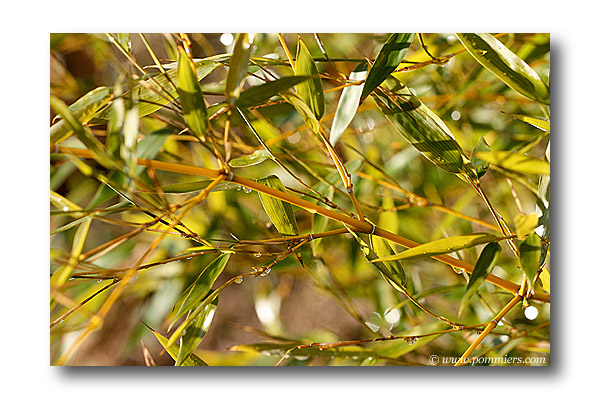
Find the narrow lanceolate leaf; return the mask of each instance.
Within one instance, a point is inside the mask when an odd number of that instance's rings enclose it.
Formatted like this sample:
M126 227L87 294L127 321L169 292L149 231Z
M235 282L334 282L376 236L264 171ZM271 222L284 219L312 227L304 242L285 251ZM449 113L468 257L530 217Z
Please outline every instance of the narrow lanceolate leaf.
M105 167L110 168L114 167L115 163L107 153L103 145L93 134L88 127L84 127L80 121L79 121L66 104L59 99L51 95L50 102L51 108L59 115L62 117L66 125L75 133L77 137L92 153L97 161Z
M79 211L83 209L78 205L50 189L50 202L60 210L67 212L72 212L67 214L74 218L79 218L84 216L84 213L74 212L72 211Z
M114 92L115 100L112 102L109 113L109 118L106 131L106 146L109 153L117 159L119 159L121 146L123 140L122 135L122 131L125 115L125 102L122 96L123 90L121 82L117 81L114 88Z
M550 220L551 222L550 213L550 175L541 175L538 186L538 201L536 204L536 211L538 215L541 215L539 219L539 226L536 231L542 238L547 240L550 239ZM544 265L549 245L545 243L542 245L540 261L540 266ZM550 162L550 141L549 141L546 149L545 158L547 162Z
M387 40L378 54L372 67L367 77L361 96L361 102L376 88L389 77L391 73L397 69L411 44L415 35L414 33L393 33Z
M295 75L300 76L310 76L310 79L298 84L296 90L301 99L307 104L317 120L320 120L324 113L325 106L323 90L322 84L317 67L308 49L300 37L298 43L295 68Z
M286 76L278 79L274 81L270 81L263 84L251 87L241 92L235 106L242 108L245 108L262 104L274 96L282 93L301 82L305 81L310 78L306 76Z
M471 157L471 163L477 174L478 178L482 178L487 171L489 166L489 162L480 159L476 157ZM490 152L492 148L488 145L483 136L482 136L473 150L473 153L482 152Z
M479 63L510 87L522 95L532 100L546 104L550 104L550 92L548 86L528 64L511 51L501 42L490 34L484 33L457 33L458 38L463 44L467 50Z
M232 56L229 63L229 71L227 76L225 94L227 100L230 105L235 104L240 95L241 89L243 84L243 80L246 76L251 49L255 34L243 33L238 33L236 39Z
M228 163L232 167L244 167L251 166L259 164L268 159L270 159L270 155L268 151L264 149L260 149L249 155L246 155L232 160Z
M168 339L157 332L153 331L154 335L161 344L167 351L170 356L175 360L176 360L179 353L180 346L176 344L172 344L171 346L167 347ZM201 358L192 353L181 365L184 366L209 366Z
M334 145L350 124L355 115L360 103L360 100L367 74L367 66L365 62L358 64L350 74L347 84L362 82L362 83L353 85L344 88L340 97L331 128L330 139L331 144Z
M521 266L527 278L529 290L533 287L534 279L538 271L541 252L541 239L537 234L533 233L528 236L519 246L519 257Z
M185 331L185 332L181 338L181 343L175 365L180 366L184 365L185 361L191 356L193 352L198 346L207 332L211 324L217 305L215 304L208 304L194 319L188 326Z
M74 117L82 124L85 124L93 118L99 110L103 109L111 100L111 92L110 88L104 87L99 87L87 93L70 106L69 108ZM50 129L50 142L54 144L58 144L67 138L73 133L73 129L71 127L64 119L61 119L53 124Z
M470 299L484 281L493 268L498 256L501 251L501 247L497 242L493 242L486 245L482 251L478 259L471 276L466 289L465 294L462 299L459 309L458 314L460 316L464 308Z
M535 174L550 175L550 165L547 161L534 157L508 151L497 151L495 152L480 152L474 153L474 156L502 168L515 172L529 174Z
M296 219L291 204L287 203L263 193L259 193L259 197L265 211L279 233L283 236L294 236L298 235L298 229ZM274 189L284 192L286 191L284 186L278 177L274 175L269 176L269 177L257 180L257 182Z
M175 313L174 318L174 322L190 310L197 308L200 303L204 300L212 286L224 269L229 259L230 255L229 253L225 254L221 254L206 267L197 278L182 294L175 304L174 309Z
M79 257L83 251L83 247L87 238L90 226L93 219L90 217L84 217L84 221L79 226L73 238L73 242L72 246L71 255L67 264L63 265L55 271L50 280L52 286L59 287L66 283L79 261Z
M207 110L200 86L198 82L194 64L190 60L184 50L180 48L180 56L177 71L177 90L180 97L180 101L183 111L183 117L192 134L200 138L204 138L207 132L208 126Z
M540 118L532 117L524 115L520 115L503 112L505 113L534 127L545 132L550 132L550 123L548 120Z
M378 106L391 123L406 140L410 143L424 156L437 166L449 172L461 175L467 175L471 179L477 181L477 175L470 162L446 125L438 116L423 103L401 82L392 76L385 83L389 90L375 89L374 98Z
M401 253L375 260L376 261L388 261L431 256L450 253L461 249L473 247L477 245L488 243L496 240L497 236L487 233L479 232L469 234L445 238L423 244L407 250Z
M382 274L386 280L391 281L392 286L396 286L399 285L403 290L406 284L407 278L406 274L399 260L392 260L394 261L373 262L380 271L385 270ZM372 247L375 253L372 259L383 258L393 256L396 254L386 239L384 239L378 236L370 235Z
M293 106L303 119L308 126L313 132L318 134L320 130L320 125L318 120L315 115L311 109L302 98L295 94L290 93L280 95L282 98Z

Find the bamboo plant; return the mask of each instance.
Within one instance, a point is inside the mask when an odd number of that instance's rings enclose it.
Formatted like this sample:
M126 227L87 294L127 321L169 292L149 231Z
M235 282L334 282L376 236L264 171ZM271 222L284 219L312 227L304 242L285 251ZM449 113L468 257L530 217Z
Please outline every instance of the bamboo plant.
M179 366L260 365L550 365L550 145L549 34L447 34L396 33L390 34L106 34L55 34L51 35L52 72L50 105L53 116L50 128L51 192L50 307L51 365L174 365ZM94 63L93 82L78 80L63 60L75 44Z

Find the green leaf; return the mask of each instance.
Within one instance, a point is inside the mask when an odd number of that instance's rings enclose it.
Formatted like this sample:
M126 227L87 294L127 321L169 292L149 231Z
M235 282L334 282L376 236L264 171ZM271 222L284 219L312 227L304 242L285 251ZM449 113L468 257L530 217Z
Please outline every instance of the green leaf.
M65 212L70 211L79 211L83 209L78 205L69 200L68 199L52 190L50 190L50 202L60 210ZM77 212L75 213L70 213L69 215L74 218L81 218L86 214Z
M527 156L522 154L516 153L509 151L497 151L495 152L481 152L473 153L476 157L505 169L515 172L530 174L541 174L550 175L550 165L547 161L534 157Z
M199 181L195 181L178 183L162 186L163 192L169 194L183 194L197 192L202 190L206 188L213 180L201 180ZM233 189L241 189L240 185L230 182L224 182L212 188L212 191L219 191Z
M538 201L536 204L536 212L541 215L539 222L540 227L538 232L543 239L550 239L550 220L551 222L550 213L550 175L541 175L538 185ZM540 266L543 266L545 262L549 244L542 244L542 248L540 262ZM545 154L546 161L550 162L550 142L549 140Z
M131 53L131 47L130 34L128 33L116 33L114 37L118 43L127 53Z
M168 339L157 332L153 331L154 335L161 344L167 351L169 355L173 358L174 362L176 360L179 353L180 346L176 344L172 344L171 346L167 347ZM181 365L184 366L209 366L201 358L192 353Z
M237 345L230 348L229 350L232 351L257 353L264 356L282 358L287 355L291 358L300 357L304 358L309 357L322 357L351 358L357 360L361 360L370 357L376 357L375 353L369 349L358 346L347 346L321 349L317 346L296 348L306 343L295 342L290 343L261 343Z
M229 259L230 255L229 253L225 254L221 254L210 263L201 273L198 277L182 294L175 304L174 308L175 314L173 322L169 328L169 330L176 320L189 311L197 308L199 304L203 301L214 283L224 269Z
M411 44L415 35L414 33L394 33L388 38L377 56L373 65L367 76L361 96L361 103L376 88L389 77L391 73L397 69Z
M507 114L532 126L542 131L546 132L550 132L550 123L548 120L540 118L532 117L524 115L519 115L506 112L502 112Z
M532 100L546 104L550 104L550 92L548 87L535 71L524 61L511 51L501 42L490 34L484 33L457 33L457 36L471 55L484 67L510 87L522 95Z
M449 172L462 175L468 175L472 180L477 180L477 175L470 162L466 157L462 149L444 122L412 93L405 85L394 77L390 77L385 81L390 91L385 91L379 88L374 91L374 98L378 106L387 118L403 137L417 149L420 153L437 166Z
M363 83L346 87L342 91L334 117L329 138L332 145L334 145L350 124L356 113L360 103L360 99L364 85L365 85L364 81L367 75L367 66L366 61L358 64L350 74L349 78L347 83L351 83L363 81Z
M193 352L198 346L207 332L211 324L217 305L215 304L208 304L194 319L188 326L181 338L181 346L180 346L176 361L175 366L179 366L184 365L185 361L191 356Z
M283 94L282 93L281 97L293 106L303 119L308 126L313 132L318 134L320 129L320 125L318 120L313 112L310 108L298 95L291 93Z
M487 171L489 166L489 162L480 159L476 157L471 157L471 162L477 174L478 178L482 178ZM484 137L482 136L473 150L473 153L482 152L490 152L491 148L486 142Z
M243 156L232 160L228 163L232 167L244 167L256 165L261 163L266 160L270 159L270 155L268 151L264 149L260 149L251 154Z
M70 110L74 118L82 124L85 124L93 118L99 110L103 109L110 101L111 97L111 89L106 87L98 87L85 94L69 107ZM50 143L58 144L70 136L73 132L71 125L67 123L63 118L52 125L50 129Z
M480 232L463 235L450 237L437 240L414 247L396 255L386 257L375 260L380 262L405 259L419 257L426 257L450 253L459 250L494 241L498 238L492 234L481 232Z
M200 86L198 82L194 64L189 59L184 50L180 48L180 56L177 71L177 87L183 112L184 119L192 134L200 138L204 138L208 129L208 123L207 112L205 103Z
M236 39L232 56L229 65L229 70L227 76L225 93L228 103L231 105L235 104L240 95L242 85L248 69L248 64L253 41L255 34L243 33L238 33Z
M262 206L277 230L282 236L294 236L298 235L298 229L296 219L291 204L282 201L266 194L259 193L259 196ZM280 179L274 175L269 176L269 177L257 180L257 182L264 185L282 192L286 192L286 190Z
M519 215L515 217L515 226L517 238L522 241L526 236L530 234L537 228L538 224L538 216L535 214L529 214L527 215Z
M286 76L288 77L283 77L276 80L267 82L261 85L251 87L241 92L240 96L236 103L236 107L245 108L261 104L274 96L284 92L294 86L311 78L307 76Z
M317 120L321 119L324 113L325 107L322 83L319 75L319 71L308 49L300 37L298 41L295 69L295 76L308 76L312 78L296 85L296 90L301 99L307 104Z
M79 257L83 251L83 247L87 238L90 226L93 219L89 217L84 217L84 221L80 225L74 235L71 253L68 263L63 265L57 269L51 277L50 281L52 286L56 287L60 287L65 284L79 262Z
M532 284L537 273L539 267L541 252L541 239L537 234L533 233L528 236L519 246L519 258L521 266L527 278L529 290L533 287Z
M80 121L79 121L66 104L56 97L51 95L50 102L51 107L56 113L62 117L66 125L75 133L77 137L92 153L97 161L106 168L113 168L116 164L113 160L107 153L103 145L91 132L88 127L84 127Z
M497 242L493 242L486 245L482 251L476 263L470 278L460 305L458 313L459 317L461 315L464 308L470 299L484 281L495 265L497 258L501 251L501 246Z
M407 276L400 262L396 260L392 261L374 262L374 263L379 270L385 270L384 279L393 281L392 286L400 285L404 290L407 280ZM374 251L373 259L390 257L396 254L386 239L370 234L371 244Z

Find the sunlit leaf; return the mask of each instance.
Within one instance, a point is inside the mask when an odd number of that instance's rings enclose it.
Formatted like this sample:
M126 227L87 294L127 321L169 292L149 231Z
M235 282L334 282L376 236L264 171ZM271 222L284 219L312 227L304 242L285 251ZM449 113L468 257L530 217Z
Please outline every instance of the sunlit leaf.
M182 294L175 304L174 308L175 314L174 313L173 323L182 316L189 311L197 308L201 301L203 301L216 280L223 271L226 265L229 260L230 254L221 254L208 265L204 269L198 277Z
M296 219L291 204L282 201L266 194L259 193L259 197L265 211L279 233L283 236L294 236L298 235L298 229ZM257 180L257 182L274 189L285 192L286 190L280 179L274 175Z
M367 76L361 96L361 102L376 88L389 77L391 73L397 69L411 44L415 35L414 33L394 33L388 38L377 56L373 65Z
M457 33L457 36L471 55L483 66L510 87L527 98L546 104L550 104L550 92L548 87L535 71L524 61L511 51L501 42L490 34L484 33Z
M523 270L527 278L529 288L532 288L531 284L532 284L539 268L540 257L541 253L541 239L537 234L533 233L528 236L519 246L519 258L522 270Z
M482 251L476 263L470 278L460 305L458 313L459 317L461 315L464 308L470 299L485 280L485 279L491 271L495 265L497 258L501 251L501 246L497 242L493 242L487 244Z
M65 284L79 261L79 257L83 251L83 247L86 241L91 223L93 219L90 217L84 217L84 221L78 228L73 238L71 253L68 263L57 269L51 277L50 282L54 287L59 287Z
M474 156L502 168L515 172L529 174L550 174L550 165L547 161L537 158L509 151L497 151L493 152L480 152L474 153Z
M515 228L518 240L523 240L526 236L530 234L537 228L538 224L538 219L537 215L533 214L526 215L519 215L515 217Z
M251 154L243 156L235 159L233 159L229 162L230 166L235 167L244 167L256 165L261 163L266 160L270 159L270 155L268 151L264 149L260 149Z
M175 362L179 353L180 346L176 344L172 344L171 346L167 347L168 339L157 332L153 331L154 335L163 347L167 350L168 354L172 357ZM209 366L201 358L192 353L181 365L184 366Z
M296 85L296 90L299 96L308 106L317 120L320 120L324 113L325 107L322 83L319 75L319 71L308 49L300 37L298 43L295 68L295 75L300 76L309 76L309 79Z
M444 122L412 93L405 85L394 77L390 77L386 81L389 90L383 90L379 88L373 92L373 97L380 109L400 134L424 156L439 167L451 173L468 175L473 181L478 179L475 171L458 143Z
M226 82L225 94L229 104L231 105L235 104L240 94L243 82L247 72L250 54L255 34L243 33L238 33L236 37L233 54L229 63L229 69Z
M237 345L229 348L230 351L247 352L257 353L267 357L273 357L282 358L287 355L291 358L301 357L302 359L314 357L354 358L356 360L361 360L365 358L376 356L374 352L366 348L360 347L355 345L320 349L318 346L305 347L297 348L304 343L295 342L293 343L261 343Z
M398 283L402 287L406 286L407 276L401 264L397 259L392 261L375 262L376 266L381 270L384 269L388 272L383 276L387 278L391 276L392 280L397 285ZM373 259L390 257L396 254L386 239L374 235L370 235L372 247L375 253Z
M310 129L315 133L318 133L320 129L320 125L318 120L315 116L313 112L310 108L298 95L290 93L285 94L281 94L282 98L292 105L301 116Z
M468 248L491 242L498 238L494 235L483 232L479 232L469 234L444 238L423 244L407 250L398 254L375 260L376 261L388 261L406 259L418 257L425 257L454 252L461 249Z
M536 231L543 239L548 240L550 239L550 228L551 224L550 211L550 175L542 175L539 180L537 198L538 196L538 201L536 204L536 211L538 215L541 214L539 221L539 226ZM545 243L542 244L540 262L540 266L544 265L549 245ZM545 154L545 159L550 163L550 141L548 143Z
M333 121L329 140L333 146L350 124L356 113L359 106L362 92L367 74L367 68L366 61L357 65L349 75L348 84L364 81L360 84L352 85L344 88L340 97Z
M528 124L542 131L546 132L550 132L550 123L548 120L540 118L532 117L524 115L519 115L505 112L505 114L511 115L511 116Z
M177 90L180 97L180 101L183 111L183 117L192 134L200 138L204 138L208 129L208 122L206 106L200 86L198 82L194 64L189 59L184 50L180 48L180 56L177 71Z
M50 202L61 211L79 211L83 209L78 205L52 190L50 190ZM68 214L74 218L80 218L86 214L76 212Z
M181 338L181 343L175 365L179 366L183 365L200 343L205 335L207 333L213 319L217 306L216 304L208 304L194 319L188 326L185 332Z
M484 176L487 171L489 166L489 162L480 159L476 157L472 157L471 160L472 165L476 172L478 177L481 178ZM473 150L473 153L482 152L487 152L491 151L491 147L487 143L484 137L482 136Z
M85 124L93 118L99 110L103 109L111 101L111 89L106 87L98 87L87 93L70 106L68 106L74 118L82 124ZM73 133L73 129L70 124L62 118L50 127L50 143L58 144L67 138Z

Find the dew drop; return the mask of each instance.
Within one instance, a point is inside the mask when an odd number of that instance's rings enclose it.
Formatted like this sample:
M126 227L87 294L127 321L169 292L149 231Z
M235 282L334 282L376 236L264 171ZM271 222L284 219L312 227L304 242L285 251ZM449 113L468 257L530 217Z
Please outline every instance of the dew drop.
M255 252L257 253L253 253L253 256L257 258L259 258L263 255L259 252Z
M272 269L269 268L265 269L263 273L259 276L263 277L269 274L271 270Z
M413 345L416 342L418 338L416 337L407 337L403 340L409 345Z
M462 274L464 273L464 269L455 267L452 267L454 272L457 274Z
M252 189L245 187L243 187L243 190L246 194L247 192L247 194L252 192Z
M305 361L309 359L310 357L306 355L296 355L298 356L294 356L294 360L295 359L299 361Z
M69 207L65 206L62 210L65 212L69 211Z
M241 277L237 277L235 280L236 285L237 284L241 284L243 281L243 277L239 276Z

